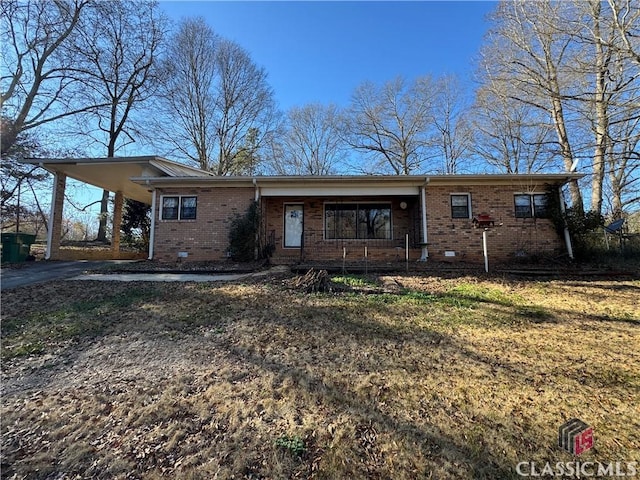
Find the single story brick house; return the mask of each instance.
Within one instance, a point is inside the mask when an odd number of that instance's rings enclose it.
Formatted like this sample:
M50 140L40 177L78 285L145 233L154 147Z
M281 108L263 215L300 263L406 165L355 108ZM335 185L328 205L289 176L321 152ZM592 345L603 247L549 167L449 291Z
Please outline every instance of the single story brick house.
M246 211L256 201L261 214L260 236L262 244L270 247L272 262L277 264L366 258L372 261L420 260L481 262L483 257L482 231L488 229L488 246L492 259L506 261L517 256L572 253L568 234L559 235L547 212L548 195L559 195L560 187L570 180L580 178L581 173L372 176L256 176L222 177L158 157L120 157L116 158L28 159L24 162L41 165L55 175L47 258L60 258L59 240L65 182L68 176L115 193L113 236L113 256L118 257L120 222L123 198L131 198L152 205L152 225L148 259L165 262L186 261L220 261L229 257L229 230L232 220Z

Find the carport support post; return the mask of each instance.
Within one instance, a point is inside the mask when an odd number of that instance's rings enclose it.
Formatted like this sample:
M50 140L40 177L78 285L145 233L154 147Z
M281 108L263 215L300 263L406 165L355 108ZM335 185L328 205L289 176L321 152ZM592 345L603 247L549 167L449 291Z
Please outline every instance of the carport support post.
M119 257L120 245L120 231L122 220L123 200L124 202L122 191L115 192L114 207L112 230L112 255L115 260Z
M62 228L62 223L64 200L66 185L66 175L62 173L56 172L54 176L52 196L51 207L47 235L47 245L45 255L45 260L55 259L59 257Z

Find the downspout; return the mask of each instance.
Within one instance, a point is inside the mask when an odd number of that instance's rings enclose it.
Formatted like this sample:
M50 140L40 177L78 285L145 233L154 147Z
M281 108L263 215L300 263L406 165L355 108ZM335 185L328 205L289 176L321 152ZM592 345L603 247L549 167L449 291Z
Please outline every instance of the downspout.
M419 261L425 262L428 258L428 240L427 223L426 200L426 186L430 180L427 177L425 180L425 184L420 187L420 196L422 219L421 217L422 225L422 243L421 241L422 252Z
M45 260L49 260L51 257L51 247L53 236L53 230L54 212L56 200L57 192L57 180L58 174L54 173L52 196L47 234L47 242L45 254ZM41 162L40 167L45 168Z
M259 257L259 249L260 231L262 227L262 215L258 216L260 224L258 226L255 233L254 252L254 260L258 261ZM257 184L257 179L253 176L252 182L254 186L255 191L254 192L254 199L256 206L257 211L261 213L262 211L260 204L260 189Z
M252 180L255 189L254 200L255 202L259 202L260 198L260 190L257 184L257 179L254 177Z
M562 188L559 188L558 191L559 196L560 208L563 217L564 229L564 238L568 255L569 255L570 259L574 260L574 255L568 225L565 218L565 204L564 197L562 192Z
M156 210L157 194L157 190L154 188L152 192L151 218L150 230L149 243L148 260L153 260L154 252L155 230Z

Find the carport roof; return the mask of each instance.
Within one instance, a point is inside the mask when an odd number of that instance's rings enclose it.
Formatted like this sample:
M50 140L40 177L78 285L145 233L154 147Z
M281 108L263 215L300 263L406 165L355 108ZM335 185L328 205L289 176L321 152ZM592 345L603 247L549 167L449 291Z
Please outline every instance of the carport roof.
M100 188L113 192L121 191L125 197L150 204L152 199L151 190L147 185L139 182L139 178L146 178L179 177L183 178L212 177L210 173L156 156L136 156L130 157L74 158L32 158L24 159L23 163L38 165L52 173L62 173L69 177ZM137 178L138 183L131 181L132 178Z

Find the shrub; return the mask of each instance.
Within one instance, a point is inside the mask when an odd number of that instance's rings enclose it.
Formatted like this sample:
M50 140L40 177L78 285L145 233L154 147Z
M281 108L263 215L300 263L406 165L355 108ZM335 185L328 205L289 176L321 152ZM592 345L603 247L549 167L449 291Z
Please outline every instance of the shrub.
M231 221L231 225L229 233L229 252L231 257L234 261L247 262L254 260L258 249L258 235L260 223L260 214L257 202L252 202L243 216L238 215Z

